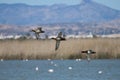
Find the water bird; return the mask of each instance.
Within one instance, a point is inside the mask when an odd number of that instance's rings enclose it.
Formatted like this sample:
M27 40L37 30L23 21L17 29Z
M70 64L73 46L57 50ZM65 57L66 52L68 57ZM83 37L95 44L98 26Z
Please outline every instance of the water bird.
M76 61L81 61L81 59L76 59Z
M65 41L66 40L65 35L62 34L62 32L59 32L57 37L56 38L52 38L50 39L56 40L55 50L57 50L59 48L60 42L61 41Z
M98 71L98 74L102 74L103 72L102 71Z
M68 67L69 70L73 69L71 68L73 67Z
M87 60L90 61L90 55L93 54L97 53L91 50L87 50L85 51L81 51L81 53L86 53L87 54L86 57L87 55Z
M55 71L53 69L49 69L49 70L47 71L51 73Z
M25 59L25 61L28 61L28 59Z
M1 63L3 60L4 59L1 59Z
M36 67L35 70L38 71L39 69L40 68Z
M37 40L39 39L40 33L44 33L46 31L43 31L41 27L37 27L39 28L33 29L30 31L34 32Z
M51 59L48 59L49 62Z

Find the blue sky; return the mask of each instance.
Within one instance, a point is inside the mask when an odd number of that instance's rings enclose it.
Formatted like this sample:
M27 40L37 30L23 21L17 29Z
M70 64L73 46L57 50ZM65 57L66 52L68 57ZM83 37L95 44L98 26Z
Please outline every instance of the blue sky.
M9 4L14 3L25 3L31 5L46 5L59 4L69 4L69 5L73 4L71 5L78 4L82 1L80 0L0 0L0 3L11 3ZM120 10L120 0L92 0L97 2L103 4L112 8Z

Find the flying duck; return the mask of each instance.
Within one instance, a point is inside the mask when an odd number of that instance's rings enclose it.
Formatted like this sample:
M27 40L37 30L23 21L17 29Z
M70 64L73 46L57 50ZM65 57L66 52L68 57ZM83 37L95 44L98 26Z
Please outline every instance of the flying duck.
M56 40L55 50L57 50L59 48L60 42L61 41L65 41L66 40L65 35L62 35L62 32L59 32L57 37L55 38L50 38Z
M30 30L35 33L36 39L40 39L39 38L40 35L38 34L46 32L44 31L43 31L41 27L39 27L35 29Z
M90 60L90 55L93 54L97 53L91 50L87 50L85 51L81 51L81 53L86 53L87 59L89 62Z

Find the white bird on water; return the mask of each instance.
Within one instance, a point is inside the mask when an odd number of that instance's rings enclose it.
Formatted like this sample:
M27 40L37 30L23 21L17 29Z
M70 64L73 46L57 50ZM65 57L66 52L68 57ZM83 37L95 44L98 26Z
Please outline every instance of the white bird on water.
M69 70L73 69L71 68L73 67L68 67Z
M76 61L81 61L81 59L76 59Z
M103 72L102 71L98 71L98 74L102 74Z
M53 69L49 69L49 70L47 71L51 73L55 71Z
M28 59L24 60L27 61L28 61Z
M3 60L4 59L1 59L1 63Z
M49 62L51 59L48 59Z
M39 69L40 68L36 67L35 70L38 71Z

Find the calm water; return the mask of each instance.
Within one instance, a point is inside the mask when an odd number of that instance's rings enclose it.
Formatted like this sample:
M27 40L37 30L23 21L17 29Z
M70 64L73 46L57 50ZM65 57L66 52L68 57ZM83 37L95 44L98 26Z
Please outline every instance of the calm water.
M8 61L0 61L0 80L120 80L120 60L93 60L90 62L88 62L85 60L78 61L74 60L49 60L51 61L45 60L31 60L27 61L17 60L10 60ZM49 69L54 70L50 72L49 73Z

